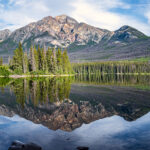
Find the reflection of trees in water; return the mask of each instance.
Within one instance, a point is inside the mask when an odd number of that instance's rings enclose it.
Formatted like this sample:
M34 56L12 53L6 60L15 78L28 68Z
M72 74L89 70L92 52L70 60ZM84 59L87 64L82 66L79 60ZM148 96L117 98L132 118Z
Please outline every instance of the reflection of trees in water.
M71 84L72 82L98 85L112 85L129 86L133 86L137 87L141 89L150 89L150 80L149 76L131 75L117 75L109 74L105 75L93 74L88 74L82 75L84 74L73 77L67 77L39 78L32 78L20 79L0 78L0 84L1 90L3 93L5 85L6 86L10 86L10 90L13 91L16 97L16 101L22 105L23 107L26 101L27 104L32 103L35 107L39 104L51 103L56 102L60 102L69 97L70 92L71 88Z
M8 85L9 85L12 80L9 78L0 78L0 87L3 88Z
M28 103L32 102L33 105L36 106L39 104L51 103L53 102L62 101L67 98L69 97L69 95L71 87L71 78L37 78L39 79L36 78L32 79L17 79L13 81L10 85L11 90L13 91L16 97L16 101L19 103L23 106L24 106L25 102Z
M83 83L98 85L112 85L129 86L137 86L141 87L146 86L144 87L149 87L150 83L150 77L145 75L126 75L108 74L104 75L94 74L81 74L83 75L79 75L75 77L76 82Z

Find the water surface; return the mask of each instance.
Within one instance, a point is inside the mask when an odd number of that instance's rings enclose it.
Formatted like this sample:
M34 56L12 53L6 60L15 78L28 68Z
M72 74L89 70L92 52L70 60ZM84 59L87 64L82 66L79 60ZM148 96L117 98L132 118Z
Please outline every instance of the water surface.
M150 113L149 115L150 107L150 76L112 75L97 76L95 75L84 75L86 76L44 78L34 78L18 79L0 78L0 85L1 89L0 96L0 150L7 150L13 140L19 140L23 142L34 142L40 144L44 150L49 150L53 149L64 150L76 149L77 146L88 146L91 150L107 149L115 150L117 149L122 150L133 149L137 150L146 149L150 146L149 142L150 134Z

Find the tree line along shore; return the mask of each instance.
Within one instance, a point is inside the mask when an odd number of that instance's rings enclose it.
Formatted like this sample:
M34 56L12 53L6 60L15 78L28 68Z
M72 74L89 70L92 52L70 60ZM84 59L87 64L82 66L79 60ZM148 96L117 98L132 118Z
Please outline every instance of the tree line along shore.
M37 46L31 46L29 52L23 50L22 44L20 42L17 49L16 47L16 50L14 50L14 54L8 65L4 65L2 60L4 59L0 58L0 75L1 77L6 76L10 76L16 78L22 77L39 76L58 76L56 75L64 76L78 74L146 74L150 75L150 63L147 59L147 61L133 61L135 60L130 61L126 60L122 61L109 61L99 62L77 63L73 63L71 64L69 59L68 54L66 49L62 51L59 47L58 49L52 48L46 48L45 46L41 48L40 46L36 47Z
M64 74L64 75L73 73L71 65L67 52L67 50L62 51L60 48L56 49L54 48L50 48L46 49L45 45L42 49L39 45L37 48L35 46L31 46L28 54L27 51L24 52L23 48L21 43L19 43L18 49L14 50L14 54L8 65L3 65L3 61L1 57L0 60L0 75L3 76L9 76L9 75L14 76L18 76L42 75L60 75Z
M129 61L125 60L123 61L114 61L98 62L80 63L73 63L72 65L72 69L78 74L150 74L150 62L148 61L139 62L137 61Z

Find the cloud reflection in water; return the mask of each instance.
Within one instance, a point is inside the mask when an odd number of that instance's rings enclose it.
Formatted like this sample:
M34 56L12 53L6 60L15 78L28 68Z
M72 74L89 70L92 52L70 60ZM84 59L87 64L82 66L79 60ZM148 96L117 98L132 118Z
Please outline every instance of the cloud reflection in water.
M149 143L150 133L150 112L135 121L131 122L125 121L122 117L116 116L106 118L95 121L89 124L84 124L80 127L71 132L67 132L59 130L55 131L49 129L41 125L35 124L18 116L15 116L11 118L2 116L0 116L0 150L7 150L9 146L13 140L19 140L23 142L33 142L37 143L42 146L44 150L52 150L57 148L57 150L70 150L76 149L77 146L89 146L91 150L98 150L102 149L109 150L116 150L137 149L135 150L142 149L147 150L150 145Z

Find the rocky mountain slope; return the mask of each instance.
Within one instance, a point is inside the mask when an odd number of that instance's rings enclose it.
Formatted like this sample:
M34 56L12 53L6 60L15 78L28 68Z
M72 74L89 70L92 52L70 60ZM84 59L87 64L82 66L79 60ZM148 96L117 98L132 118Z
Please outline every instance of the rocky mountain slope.
M139 31L133 28L128 26L124 26L114 32L94 27L89 25L85 23L79 23L74 19L70 17L65 15L54 17L54 18L50 16L46 17L41 20L27 25L19 29L18 29L11 33L4 31L6 32L0 31L0 38L1 41L0 46L0 53L7 53L12 54L14 49L16 48L20 40L25 48L29 49L30 45L32 44L49 47L59 47L68 49L69 55L72 61L88 61L105 60L128 59L136 57L146 56L150 56L150 49L149 51L150 43L150 38L145 35Z
M8 38L11 33L11 31L7 29L3 30L1 30L0 33L0 42L2 42Z

